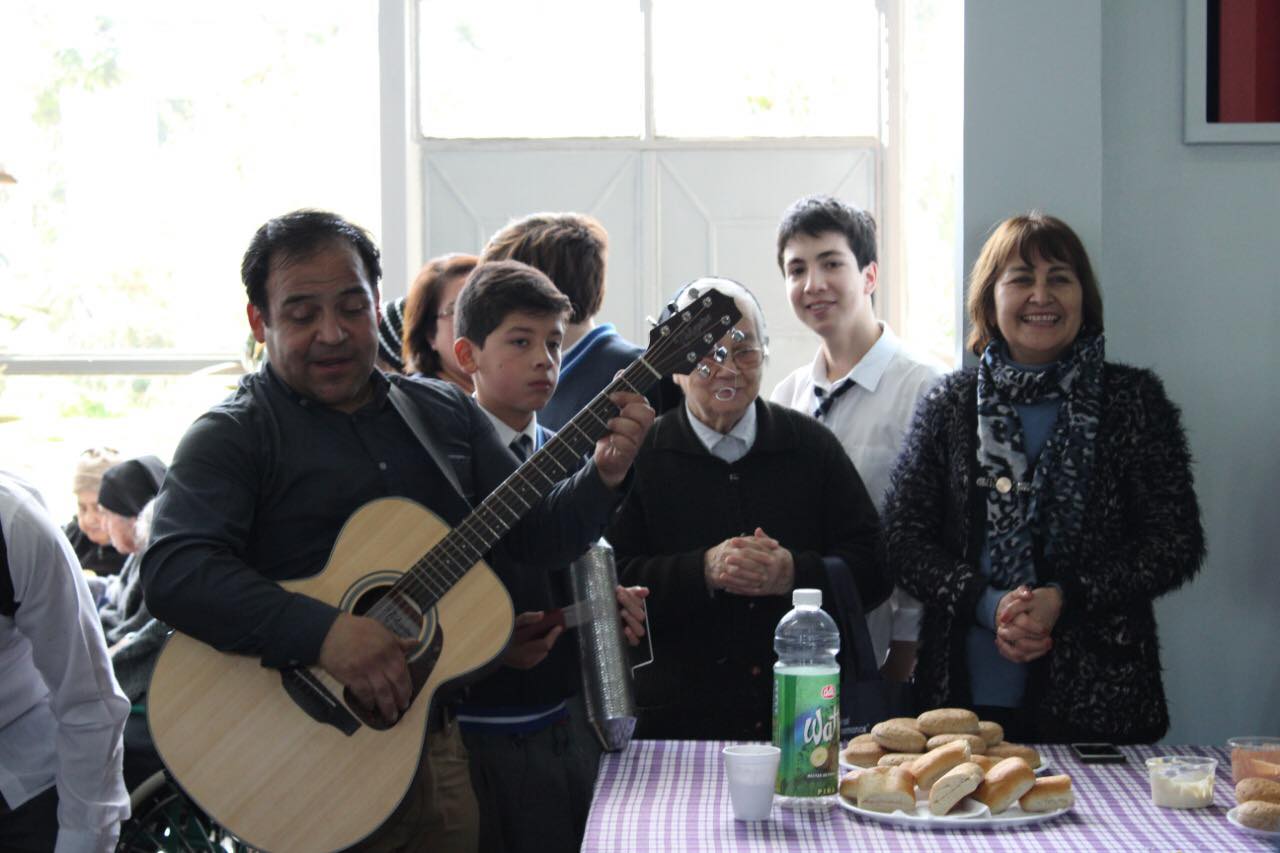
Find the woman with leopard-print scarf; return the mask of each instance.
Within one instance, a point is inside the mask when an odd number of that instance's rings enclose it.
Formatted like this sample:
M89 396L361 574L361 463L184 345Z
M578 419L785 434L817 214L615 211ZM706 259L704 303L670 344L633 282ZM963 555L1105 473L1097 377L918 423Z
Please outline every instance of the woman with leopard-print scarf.
M1152 600L1191 579L1203 562L1204 544L1186 440L1175 408L1154 373L1105 361L1101 294L1080 238L1061 219L1034 213L1005 220L994 229L972 271L968 304L972 330L968 345L981 362L949 376L921 403L894 472L885 512L889 566L899 584L925 604L915 688L923 707L962 705L1004 724L1009 739L1046 742L1082 741L1147 742L1161 738L1168 726Z

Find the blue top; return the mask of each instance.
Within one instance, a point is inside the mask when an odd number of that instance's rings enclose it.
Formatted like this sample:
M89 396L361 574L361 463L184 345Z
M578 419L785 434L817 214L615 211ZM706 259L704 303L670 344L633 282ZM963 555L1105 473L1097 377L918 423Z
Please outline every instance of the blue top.
M559 431L587 404L612 381L617 371L627 368L644 350L621 337L611 323L605 323L594 328L576 343L565 355L561 365L558 384L550 400L538 414L539 422L553 431ZM657 399L650 393L651 403Z
M998 603L1010 590L989 587L978 601L975 616L977 624L970 627L966 640L972 692L974 704L1014 708L1020 706L1026 689L1027 665L1013 662L1002 656L995 646L995 616ZM1034 464L1052 432L1062 403L1056 400L1033 404L1014 404L1022 428L1028 464ZM989 547L984 543L979 562L980 572L989 577L991 573Z

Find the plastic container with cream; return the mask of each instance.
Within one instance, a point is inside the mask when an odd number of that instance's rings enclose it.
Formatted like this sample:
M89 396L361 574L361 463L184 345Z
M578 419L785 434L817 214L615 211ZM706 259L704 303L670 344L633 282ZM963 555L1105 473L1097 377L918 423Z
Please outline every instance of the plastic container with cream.
M1202 808L1212 805L1215 774L1217 759L1198 756L1161 756L1147 759L1146 764L1149 772L1152 800L1157 807L1184 809Z

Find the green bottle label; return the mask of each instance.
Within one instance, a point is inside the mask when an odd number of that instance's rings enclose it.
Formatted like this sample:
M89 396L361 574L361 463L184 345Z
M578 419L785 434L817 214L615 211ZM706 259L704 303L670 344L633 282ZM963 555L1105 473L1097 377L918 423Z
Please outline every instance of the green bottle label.
M807 672L796 674L775 672L773 703L773 743L782 751L775 790L780 796L815 797L835 795L838 784L839 722L839 669L816 672L810 667Z

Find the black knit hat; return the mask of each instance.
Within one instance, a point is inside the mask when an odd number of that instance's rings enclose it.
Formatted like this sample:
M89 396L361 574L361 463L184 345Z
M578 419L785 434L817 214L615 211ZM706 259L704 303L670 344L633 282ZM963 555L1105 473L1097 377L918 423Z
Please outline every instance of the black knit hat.
M99 504L104 508L119 515L127 517L137 516L148 502L156 496L165 475L166 467L159 458L149 455L128 460L109 468L103 475L98 497Z
M404 321L403 316L405 297L401 297L382 304L381 317L378 326L378 338L379 358L399 372L404 372L404 363L402 355Z

